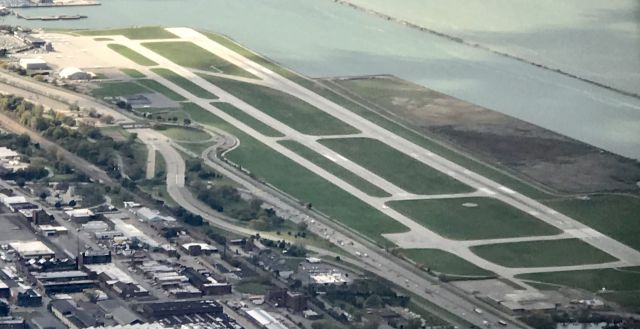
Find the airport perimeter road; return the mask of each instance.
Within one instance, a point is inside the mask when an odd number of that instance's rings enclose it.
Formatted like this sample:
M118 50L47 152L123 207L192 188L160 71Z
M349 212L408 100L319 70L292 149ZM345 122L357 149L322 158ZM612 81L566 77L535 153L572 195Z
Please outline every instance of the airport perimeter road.
M191 41L255 75L272 87L297 97L333 116L361 130L363 134L372 136L394 148L424 163L485 193L489 196L500 200L514 207L533 215L543 221L562 230L575 238L581 239L595 247L602 250L619 259L625 265L640 265L640 252L587 226L544 205L487 178L464 168L413 143L387 130L298 84L221 45L198 32L188 28L171 28L167 30L177 35L183 39ZM483 266L460 249L455 252L462 252L464 257L478 265ZM272 121L266 123L273 125Z
M506 320L518 327L524 326L505 314L498 315L487 312L480 314L473 311L476 307L484 307L478 302L471 302L475 298L471 296L461 296L461 292L455 293L443 286L435 279L428 279L426 274L398 265L393 258L378 248L360 240L326 224L312 213L304 213L291 204L278 197L267 187L234 172L226 166L214 160L211 153L215 151L215 146L203 152L205 163L211 166L225 176L241 184L244 188L274 207L299 221L307 221L309 230L335 244L354 257L344 260L397 284L465 320L481 327L485 321L495 324L500 320ZM186 209L201 216L212 224L229 231L245 235L256 234L252 230L232 224L229 219L214 214L212 210L194 197L184 186L184 161L167 137L156 131L149 129L134 129L140 138L146 144L155 148L165 158L167 174L167 191L174 201ZM310 245L310 250L331 256L338 255ZM281 239L283 237L263 235L270 238Z
M409 228L409 232L398 234L390 234L385 236L401 247L410 246L424 248L435 248L449 251L480 267L496 273L525 287L531 288L515 277L520 269L512 269L496 264L478 256L465 245L441 236L391 208L385 205L386 199L370 196L277 142L279 138L267 137L211 104L209 100L199 98L143 66L135 65L133 67L170 88L196 104L219 117L278 152L325 179ZM361 134L379 139L386 143L399 144L400 148L390 145L411 156L475 188L482 196L498 198L557 227L557 222L550 220L545 212L525 207L506 196L516 193L503 187L494 189L479 181L485 179L400 137L337 105L274 73L266 74L256 69L256 65L263 71L267 69L245 59L250 64L244 64L237 57L245 58L236 54L232 57L226 55L231 51L219 45L225 50L216 54L240 66L245 67L272 84L277 83L276 87L301 98L361 130ZM395 197L408 198L416 197L397 188L380 177L353 163L317 142L317 137L305 135L276 120L231 94L205 80L190 70L176 64L141 45L140 41L131 40L114 35L113 40L126 46L164 67L173 71L219 97L221 101L230 103L239 109L283 133L287 136L326 156L342 160L339 164L376 185L399 193ZM618 258L624 264L631 265L640 264L640 253L573 220L570 229L559 227L572 237L579 237ZM213 41L193 30L180 28L170 31L211 51ZM634 253L638 255L634 261ZM546 207L532 200L530 201ZM291 84L295 87L287 87Z

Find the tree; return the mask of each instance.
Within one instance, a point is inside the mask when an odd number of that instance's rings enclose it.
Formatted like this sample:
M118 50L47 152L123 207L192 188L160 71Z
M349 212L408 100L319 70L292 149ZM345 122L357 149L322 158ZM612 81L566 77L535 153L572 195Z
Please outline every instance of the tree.
M376 294L373 294L366 299L364 303L365 307L370 308L379 308L383 306L383 301L381 297Z
M184 118L183 122L185 126L186 125L190 125L191 124L191 120L188 118Z
M410 319L405 327L405 329L420 329L422 326L422 320L419 318L412 318L414 319Z

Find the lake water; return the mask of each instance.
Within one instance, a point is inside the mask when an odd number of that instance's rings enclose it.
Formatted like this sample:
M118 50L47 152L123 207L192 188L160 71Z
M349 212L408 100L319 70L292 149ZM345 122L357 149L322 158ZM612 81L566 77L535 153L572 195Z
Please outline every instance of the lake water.
M83 28L120 27L138 25L186 26L220 32L265 55L304 74L315 77L374 74L392 74L454 96L525 120L614 152L640 160L640 100L626 96L476 48L469 47L326 0L103 0L103 5L95 7L32 9L21 11L27 15L56 14L63 13L89 15L87 20L51 22L29 22L29 26ZM530 20L540 25L546 21L545 15L534 15ZM4 24L27 23L12 17L5 17ZM391 1L401 6L418 0ZM629 66L625 70L631 73L638 72L639 67ZM601 53L584 53L580 56L601 56ZM628 46L640 49L640 42ZM360 0L381 3L383 0ZM582 29L581 24L576 24L575 29ZM516 1L514 6L525 1ZM453 1L451 10L456 9Z

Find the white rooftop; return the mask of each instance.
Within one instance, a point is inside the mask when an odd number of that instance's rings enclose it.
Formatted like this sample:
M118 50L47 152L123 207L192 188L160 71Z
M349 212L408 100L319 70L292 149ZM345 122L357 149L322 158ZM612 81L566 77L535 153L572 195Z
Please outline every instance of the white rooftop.
M20 155L17 152L6 147L0 147L0 158L15 157Z
M84 208L82 209L78 209L70 210L65 212L68 216L73 217L85 217L92 216L95 214L89 209Z
M29 257L42 255L53 254L55 253L41 241L27 241L25 242L13 242L8 245L19 254L24 257Z
M288 329L281 322L276 319L269 313L261 309L254 309L246 312L247 314L262 326L268 329Z

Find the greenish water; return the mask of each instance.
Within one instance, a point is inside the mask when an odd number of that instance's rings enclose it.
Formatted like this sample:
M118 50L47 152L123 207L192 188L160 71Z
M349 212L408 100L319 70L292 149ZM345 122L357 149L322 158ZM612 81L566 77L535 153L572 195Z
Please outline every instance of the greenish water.
M245 0L241 1L221 0L103 0L103 5L98 7L33 9L21 11L29 15L66 13L89 15L88 19L76 21L50 22L29 22L30 26L65 28L93 28L153 25L184 26L220 32L273 59L304 74L315 77L373 74L392 74L454 96L525 120L614 152L635 158L640 158L640 100L617 93L479 49L466 46L326 0ZM548 23L544 15L531 15L530 20L542 25ZM461 4L440 2L440 7L456 11ZM570 24L578 33L590 33L584 24ZM597 59L603 52L582 52L580 55ZM521 6L522 16L529 17L522 1L516 1L513 6ZM6 17L4 23L27 24L12 17ZM554 41L557 50L565 45L564 37ZM495 36L496 40L509 44L509 36ZM414 0L390 1L400 7ZM637 72L638 67L626 67L627 72ZM629 46L638 49L640 45L636 43ZM463 25L458 30L467 30ZM567 9L566 14L574 13Z

